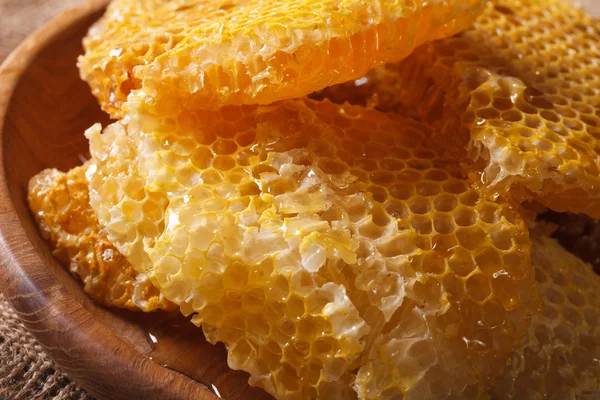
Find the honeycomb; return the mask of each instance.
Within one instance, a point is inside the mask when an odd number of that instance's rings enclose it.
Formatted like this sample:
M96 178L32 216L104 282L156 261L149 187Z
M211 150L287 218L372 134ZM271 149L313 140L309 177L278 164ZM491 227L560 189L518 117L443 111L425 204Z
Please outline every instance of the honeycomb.
M151 283L145 275L137 273L127 261L107 239L105 230L100 227L94 210L90 207L88 185L85 175L86 166L81 166L64 173L54 169L47 169L32 178L29 185L28 198L29 205L44 238L48 240L54 248L53 254L70 268L71 273L83 281L85 291L96 301L104 305L149 312L159 309L173 309L174 305L165 299Z
M585 213L596 218L600 217L600 81L598 70L600 55L600 24L578 8L564 0L493 0L488 3L484 12L476 21L473 27L454 37L419 47L407 60L373 72L355 82L327 90L320 95L339 101L348 100L381 108L410 109L413 114L427 121L436 119L443 128L434 140L449 147L466 147L480 174L481 188L488 194L510 191L519 200L533 198L555 211Z
M132 90L143 88L149 104L153 104L165 115L172 114L174 106L215 107L226 104L266 104L283 99L300 97L330 85L361 77L370 69L388 60L397 61L409 55L415 47L425 42L449 36L467 27L481 10L485 0L395 0L391 1L331 0L283 2L272 0L185 0L168 2L163 0L114 0L109 6L105 16L92 27L84 41L85 53L79 60L81 77L88 82L103 108L114 117L122 117L121 106Z
M600 274L600 220L581 214L547 212L540 215L539 219L545 222L550 222L553 226L552 236L566 249L585 262L591 264L597 274Z
M526 332L531 316L540 309L530 258L530 239L518 206L498 195L494 200L479 196L457 162L445 158L428 143L433 128L397 114L385 114L360 107L306 99L285 101L266 106L229 106L216 111L184 111L168 117L154 114L138 93L130 97L126 106L129 119L109 126L101 133L98 125L88 131L93 164L88 168L91 203L112 242L141 271L147 273L163 294L203 329L209 342L225 342L230 367L250 372L250 384L260 386L279 399L314 398L359 398L363 399L461 395L502 373L514 341Z
M331 282L319 286L312 275L294 265L294 255L283 253L277 261L263 255L283 244L269 226L264 226L262 235L258 234L258 210L269 216L267 201L249 196L258 189L232 175L231 184L217 185L218 170L210 170L198 181L186 174L185 168L177 173L177 179L185 179L191 190L185 193L174 187L168 189L151 181L162 176L150 174L142 160L153 152L143 148L154 143L142 143L143 133L123 122L108 126L101 135L98 125L85 132L89 139L93 165L88 169L91 203L115 246L140 270L148 274L163 294L178 305L184 315L194 314L191 321L201 327L210 343L224 342L228 349L228 362L231 368L245 370L251 374L250 383L261 387L278 398L314 398L317 394L325 398L353 398L349 371L358 367L359 358L364 346L361 340L369 330L341 285ZM209 150L181 132L181 136L160 137L167 153L160 156L168 160L185 159L189 167L207 160L204 152ZM215 149L230 149L238 144L232 140L215 144ZM238 231L244 226L250 227L249 237L243 244ZM254 138L242 135L237 141L249 144ZM215 189L223 198L211 198ZM210 140L211 131L204 140L198 135L198 141ZM235 198L237 189L247 191ZM218 159L209 161L220 166Z
M310 94L309 97L316 100L326 99L337 104L349 103L355 105L376 109L383 112L398 112L412 116L416 119L431 123L440 119L441 115L428 115L440 105L436 103L444 92L437 86L424 85L423 81L414 82L410 87L411 79L403 75L402 67L414 58L409 56L406 62L390 63L371 69L364 77L328 87ZM436 94L424 93L423 89L429 89ZM406 91L411 95L411 100L406 100Z
M575 256L567 252L553 239L546 237L532 238L532 260L535 270L537 285L545 303L542 313L533 317L531 326L527 333L515 347L506 371L489 392L492 399L594 399L600 391L600 278L593 273L591 268Z

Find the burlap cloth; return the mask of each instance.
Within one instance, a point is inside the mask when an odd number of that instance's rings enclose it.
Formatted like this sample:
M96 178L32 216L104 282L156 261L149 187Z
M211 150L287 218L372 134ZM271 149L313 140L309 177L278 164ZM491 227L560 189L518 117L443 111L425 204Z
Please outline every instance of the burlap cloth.
M45 353L30 333L26 331L9 305L0 293L0 400L17 399L55 399L59 400L92 399L84 390L70 380ZM0 0L0 61L1 63L11 50L31 32L41 25L51 17L83 0ZM580 4L595 9L596 15L600 15L600 0L574 0Z

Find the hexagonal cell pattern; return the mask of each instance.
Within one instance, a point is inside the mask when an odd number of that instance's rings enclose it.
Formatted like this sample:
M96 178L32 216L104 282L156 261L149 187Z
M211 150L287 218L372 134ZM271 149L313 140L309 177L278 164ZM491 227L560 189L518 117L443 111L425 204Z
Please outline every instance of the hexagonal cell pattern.
M28 198L29 206L37 221L42 235L54 248L53 254L76 276L84 282L84 291L100 304L148 312L159 309L174 309L175 305L170 302L154 287L145 274L136 272L126 259L112 244L107 238L106 232L99 224L95 213L89 203L88 181L85 176L87 165L72 169L66 173L51 169L43 171L32 178L29 185Z
M409 55L415 47L425 42L449 36L467 27L481 11L485 0L403 0L385 1L335 0L282 2L271 0L189 0L176 2L160 0L116 0L111 2L104 17L92 27L84 41L85 54L78 60L82 78L88 82L103 108L114 117L123 117L121 107L131 90L143 88L150 102L163 114L169 114L173 105L208 108L228 104L268 104L278 100L299 97L332 84L358 78L387 60L396 62Z
M499 196L492 200L479 196L460 166L430 146L431 128L405 117L352 106L337 106L327 101L297 100L277 103L270 106L226 107L219 111L182 112L172 117L156 117L142 99L134 96L128 102L130 120L108 128L101 135L97 128L89 131L93 164L89 169L92 204L111 239L128 258L137 260L169 300L174 302L202 328L211 342L223 341L228 349L230 366L250 372L252 382L280 398L332 397L395 398L403 393L415 398L425 393L460 394L464 388L501 373L514 340L527 330L530 315L539 308L530 259L528 231L517 206ZM152 196L163 200L145 206ZM451 372L454 379L440 381Z
M597 61L600 57L600 24L578 8L564 0L495 0L489 2L484 12L470 29L452 38L425 45L415 51L406 61L386 67L385 71L375 71L360 81L359 90L355 83L331 89L330 97L340 101L346 99L383 108L407 108L424 120L438 119L444 128L436 140L448 147L467 147L477 169L481 172L482 190L491 193L510 189L519 200L534 198L553 210L584 213L600 218L600 84Z
M535 267L536 281L545 303L543 313L533 317L531 326L524 338L516 345L505 374L497 380L494 388L489 391L492 399L574 399L595 398L600 391L600 308L600 278L594 274L590 266L565 250L553 239L542 237L532 239L532 260Z

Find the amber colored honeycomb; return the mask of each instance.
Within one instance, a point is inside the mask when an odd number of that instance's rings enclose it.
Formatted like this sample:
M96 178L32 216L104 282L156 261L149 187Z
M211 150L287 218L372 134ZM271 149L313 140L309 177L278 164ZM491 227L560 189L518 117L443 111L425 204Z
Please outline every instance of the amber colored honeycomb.
M431 116L428 113L440 108L435 105L444 91L435 92L438 96L422 92L427 89L434 91L439 88L434 86L430 88L425 82L431 86L431 82L416 81L413 85L409 86L410 78L402 74L401 67L409 61L396 63L388 63L381 67L374 68L361 78L328 87L310 94L309 97L318 100L327 99L337 104L347 103L375 109L385 112L397 111L414 116L416 119L430 122L437 121L441 115ZM405 91L410 93L411 101L404 100ZM419 89L418 93L412 92ZM410 56L407 60L413 60Z
M581 214L562 213L552 212L546 212L539 215L539 220L552 223L552 236L566 249L585 262L592 265L596 273L600 275L600 220Z
M543 313L533 317L531 325L526 335L516 344L505 374L496 381L494 388L489 391L492 399L596 399L600 391L600 277L594 274L591 267L561 247L554 239L542 237L532 239L532 258L538 288L544 301Z
M598 68L600 57L600 24L569 2L561 0L492 0L472 28L454 37L422 46L407 60L372 73L355 83L331 89L330 97L341 102L344 98L384 108L408 109L425 120L439 119L446 128L438 140L450 147L455 143L468 148L469 154L481 171L482 188L489 193L508 190L520 200L534 198L553 210L584 213L600 218L600 76Z
M530 317L538 308L527 228L517 207L500 196L493 200L480 197L457 162L445 158L428 143L432 128L404 117L351 106L338 106L326 101L292 100L265 106L226 107L219 111L182 112L172 117L153 116L142 100L132 96L127 104L130 120L109 126L102 134L97 126L88 131L93 165L89 168L91 203L113 243L156 283L163 294L202 327L209 341L226 343L230 367L249 371L252 384L262 387L278 398L397 398L405 393L415 399L431 391L437 395L456 393L501 373L514 341L526 331Z
M357 78L386 61L397 61L409 55L419 44L451 35L467 27L481 11L484 0L394 0L390 1L330 0L279 1L275 0L197 0L175 1L153 0L114 0L109 6L105 16L92 27L84 41L85 54L78 60L82 78L88 82L103 108L114 117L122 117L121 107L131 90L143 88L149 104L154 104L161 113L170 115L172 106L187 105L196 108L215 108L224 104L267 104L282 99L300 97L330 85Z
M83 281L85 291L96 301L104 305L149 312L159 309L173 309L174 305L164 298L144 274L137 273L106 237L106 232L99 225L94 211L89 204L88 182L85 176L86 166L80 166L65 173L52 169L47 169L32 178L29 185L28 201L43 236L54 248L54 255L69 268L72 273Z

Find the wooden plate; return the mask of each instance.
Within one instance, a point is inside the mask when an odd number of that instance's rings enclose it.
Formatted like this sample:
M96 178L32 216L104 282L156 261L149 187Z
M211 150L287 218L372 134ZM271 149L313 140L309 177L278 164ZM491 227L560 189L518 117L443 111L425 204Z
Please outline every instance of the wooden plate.
M87 142L83 135L84 130L95 122L109 123L108 118L100 109L86 84L80 80L76 66L76 58L82 52L81 40L90 24L100 16L107 0L92 0L80 7L69 11L51 21L31 36L9 56L0 69L0 287L27 327L68 375L99 399L192 399L206 400L221 397L229 399L271 399L263 390L248 387L246 373L230 371L227 366L225 349L221 346L212 346L205 341L200 330L180 316L163 313L144 314L102 308L91 301L83 292L80 284L54 259L48 246L39 234L26 203L27 180L44 168L53 167L66 170L80 163L87 153Z

